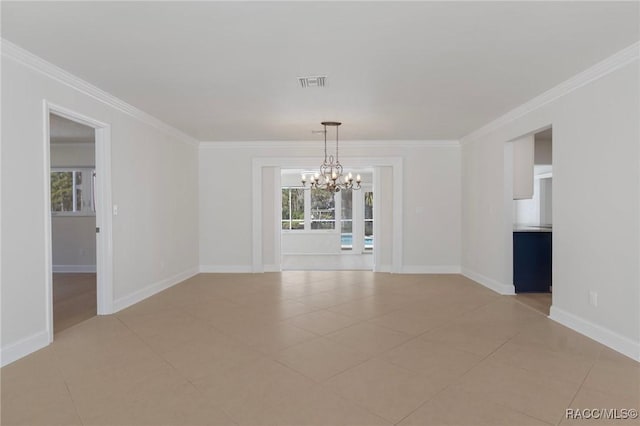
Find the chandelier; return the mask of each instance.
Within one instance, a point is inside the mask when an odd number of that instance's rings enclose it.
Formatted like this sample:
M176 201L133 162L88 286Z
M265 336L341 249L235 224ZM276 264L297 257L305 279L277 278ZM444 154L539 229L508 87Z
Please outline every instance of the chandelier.
M354 180L352 173L343 174L343 168L339 161L338 152L338 127L343 123L330 121L320 123L324 126L324 161L320 167L320 172L310 176L309 188L326 190L333 193L343 190L352 189L357 190L361 188L361 176L358 174ZM333 155L327 155L327 126L336 127L336 144L335 159ZM302 184L307 189L307 177L303 173L302 178Z

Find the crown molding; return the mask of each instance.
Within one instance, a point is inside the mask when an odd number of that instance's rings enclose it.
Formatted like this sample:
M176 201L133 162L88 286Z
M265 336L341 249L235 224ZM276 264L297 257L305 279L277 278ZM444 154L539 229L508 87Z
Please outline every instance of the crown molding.
M340 140L340 150L382 148L397 148L401 149L410 148L457 148L460 144L458 140L346 140L344 141ZM311 141L307 140L303 141L265 141L200 141L200 148L239 149L256 149L260 148L279 149L306 148L310 148L314 149L321 145L321 141L315 140Z
M535 110L560 98L634 61L638 60L640 51L640 42L636 42L630 46L597 63L591 67L552 88L474 131L465 136L460 139L460 143L464 145L492 132L509 123L530 113Z
M79 92L103 103L140 121L164 132L184 142L197 147L198 141L194 138L118 98L47 61L22 48L3 38L0 38L1 46L1 57L13 60L25 66L61 83Z

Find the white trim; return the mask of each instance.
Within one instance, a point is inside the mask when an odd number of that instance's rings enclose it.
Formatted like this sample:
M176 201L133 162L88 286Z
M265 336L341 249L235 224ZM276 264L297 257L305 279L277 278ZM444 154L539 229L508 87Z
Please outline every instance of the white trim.
M47 334L47 345L53 341L53 297L52 242L51 190L50 173L50 109L45 99L43 102L43 161L42 168L43 166L44 208L43 214L44 218L44 257L45 277L44 281L45 289L45 330Z
M48 330L43 330L13 343L0 348L0 366L3 367L50 344Z
M268 264L264 265L264 272L281 272L281 264L276 264L270 265L272 264Z
M469 270L468 268L462 267L461 270L462 275L502 295L515 295L515 287L511 284L504 284L476 272Z
M186 143L197 146L199 142L194 138L154 117L93 85L27 51L3 38L0 38L1 44L1 52L2 56L20 63L79 92L95 99L142 122L175 137L179 140Z
M96 265L53 265L52 267L53 273L96 273Z
M273 226L276 234L273 239L273 245L272 250L276 257L276 264L270 265L264 265L264 272L280 272L282 269L282 258L281 254L282 240L282 205L281 201L282 187L282 169L279 167L274 168L274 191L273 195L274 203L274 221Z
M198 267L193 267L173 276L151 284L144 287L128 295L115 300L113 304L114 309L114 313L140 302L156 294L198 274Z
M379 190L381 186L381 171L379 167L374 167L373 176L372 188L374 195L373 215L374 219L373 226L373 235L381 236L381 221L374 218L381 218L381 204L375 201L376 194ZM374 250L373 255L373 272L390 272L390 267L388 271L382 264L382 250ZM364 212L362 216L364 220ZM375 247L375 241L374 243L374 249Z
M403 222L403 216L404 212L403 205L403 166L401 157L398 162L392 164L393 188L393 235L392 258L392 272L397 273L401 272L403 260L403 237L404 233ZM374 205L376 204L374 199ZM374 222L375 224L375 215Z
M252 209L253 213L252 218L252 238L253 242L252 249L252 272L257 273L264 272L264 266L262 260L263 241L262 234L262 180L263 166L256 165L256 161L254 158L252 166Z
M250 273L255 272L251 265L199 265L199 273ZM264 272L263 270L259 272Z
M404 274L461 274L461 267L458 265L403 265L401 273Z
M376 266L376 270L373 272L384 273L391 273L392 271L392 266L390 265L386 265L386 264L384 265Z
M89 148L89 147L93 148L95 144L93 143L95 142L57 142L56 143L55 138L51 138L51 144L57 147L66 148ZM95 166L83 166L79 168L92 168ZM72 168L74 167L70 167L68 168Z
M613 331L551 305L549 318L567 327L631 358L636 361L640 362L640 342L634 341Z
M390 147L401 149L408 148L458 148L461 143L457 140L340 140L340 148L341 152L347 152L351 149L391 148ZM251 150L263 148L274 149L298 149L303 148L318 149L318 140L292 141L281 141L265 140L263 141L200 141L200 147L205 148L234 149L246 149ZM316 168L317 164L312 166Z
M579 73L567 80L550 89L483 126L460 139L460 144L465 144L490 133L509 123L530 113L535 110L560 98L636 60L639 58L640 42L636 42L630 46L614 54L608 58Z

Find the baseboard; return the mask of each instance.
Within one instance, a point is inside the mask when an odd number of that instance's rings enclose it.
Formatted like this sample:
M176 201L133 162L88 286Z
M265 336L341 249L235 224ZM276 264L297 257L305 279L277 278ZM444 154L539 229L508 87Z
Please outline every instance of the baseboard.
M502 295L515 295L515 287L511 284L504 284L476 272L470 270L466 268L462 267L461 270L462 275Z
M0 366L4 367L5 366L46 346L50 344L49 337L49 333L45 330L22 339L17 342L8 345L0 349Z
M636 361L640 362L640 342L636 342L628 338L601 326L551 305L549 318L557 322L606 346L631 358Z
M376 268L374 265L374 270L375 272L384 273L392 273L392 265L389 265L386 264L382 265L378 265Z
M403 274L460 274L461 270L460 265L404 265L401 270Z
M252 273L253 270L251 265L199 265L199 273Z
M281 272L281 265L277 264L272 264L268 265L264 265L264 272Z
M96 265L52 265L52 273L96 273Z
M128 295L115 300L113 304L113 313L117 312L141 301L151 296L175 285L197 274L198 272L198 268L194 267L173 276L149 285Z

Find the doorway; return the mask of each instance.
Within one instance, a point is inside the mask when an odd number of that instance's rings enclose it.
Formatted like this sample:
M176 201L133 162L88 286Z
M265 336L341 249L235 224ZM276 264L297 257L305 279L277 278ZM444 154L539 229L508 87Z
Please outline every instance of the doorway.
M53 289L53 325L55 334L96 315L97 311L96 249L95 188L95 129L54 114L50 114L49 120L50 130L50 188Z
M306 157L257 157L252 160L252 260L251 272L282 271L281 258L281 242L282 222L281 199L281 169L301 168L305 170L315 170L317 163L316 158ZM373 250L373 272L389 272L398 273L402 271L403 248L403 215L401 214L403 203L403 162L401 157L345 157L345 164L354 169L371 168L373 172L374 203L371 212L374 219L372 226L375 239L375 250Z
M99 314L112 313L113 298L111 282L112 260L111 240L110 129L108 125L44 101L45 141L45 215L47 259L50 273L46 282L47 306L47 325L50 340L59 332Z
M552 251L553 219L552 188L553 177L552 154L553 136L552 127L513 141L513 191L512 216L513 236L512 240L513 258L513 281L517 300L549 316L552 301Z
M282 270L374 270L374 212L373 167L349 170L355 176L360 176L361 182L359 189L345 189L335 193L322 189L316 189L301 185L301 175L312 176L318 171L299 169L281 169L279 201L281 205L280 241Z

